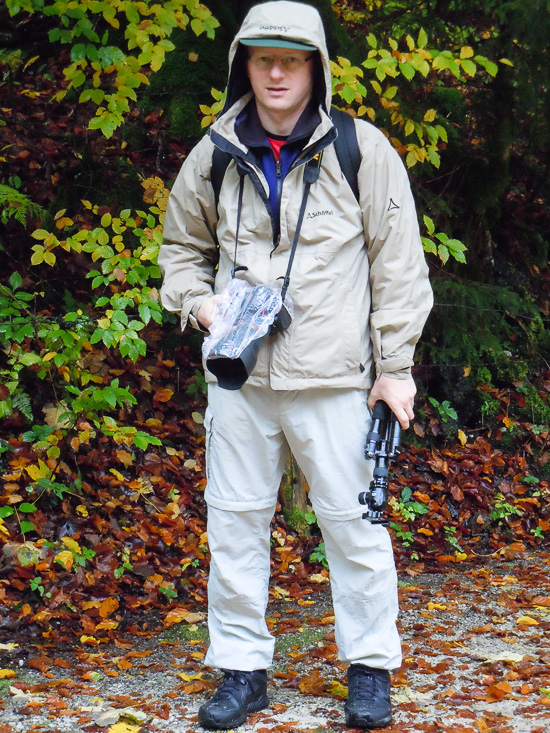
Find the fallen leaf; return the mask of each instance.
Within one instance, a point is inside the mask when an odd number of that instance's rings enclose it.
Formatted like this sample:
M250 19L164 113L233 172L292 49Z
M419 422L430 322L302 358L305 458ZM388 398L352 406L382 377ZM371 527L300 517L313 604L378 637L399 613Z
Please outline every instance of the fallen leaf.
M329 578L319 573L315 574L313 574L309 576L309 580L315 583L319 583L320 584L329 582Z
M17 677L17 673L14 671L10 669L0 669L0 679L6 679L13 678Z
M73 553L69 550L65 550L60 552L55 556L54 560L63 566L66 570L70 572L73 566L75 557Z
M516 623L519 625L532 626L539 625L539 622L535 619L529 616L522 616L517 619Z
M412 702L432 699L432 695L414 690L410 687L402 687L394 692L392 690L391 699L396 704L404 704Z
M118 599L114 598L106 598L101 604L99 611L100 616L105 619L111 614L118 609L119 605Z
M329 693L337 696L343 699L347 699L348 695L348 688L337 680L333 680L330 685L328 689Z

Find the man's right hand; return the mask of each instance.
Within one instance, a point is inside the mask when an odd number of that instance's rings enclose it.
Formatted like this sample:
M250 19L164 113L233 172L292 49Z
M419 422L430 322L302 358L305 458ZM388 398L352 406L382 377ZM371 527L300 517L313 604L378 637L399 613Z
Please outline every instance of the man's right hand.
M197 313L197 320L205 329L209 329L212 323L212 318L215 307L221 296L220 293L216 295L212 296L203 301Z

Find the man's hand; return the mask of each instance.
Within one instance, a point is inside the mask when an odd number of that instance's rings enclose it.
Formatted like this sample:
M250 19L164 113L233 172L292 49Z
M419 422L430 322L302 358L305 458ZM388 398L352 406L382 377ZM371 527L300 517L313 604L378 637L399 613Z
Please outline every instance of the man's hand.
M413 408L416 391L416 386L413 379L396 379L382 375L374 383L368 399L368 405L372 410L378 400L382 400L386 402L398 420L403 429L409 428L409 421L413 419L414 415Z
M215 307L221 296L219 293L206 299L201 305L197 313L197 319L204 328L209 329L212 323L212 318Z

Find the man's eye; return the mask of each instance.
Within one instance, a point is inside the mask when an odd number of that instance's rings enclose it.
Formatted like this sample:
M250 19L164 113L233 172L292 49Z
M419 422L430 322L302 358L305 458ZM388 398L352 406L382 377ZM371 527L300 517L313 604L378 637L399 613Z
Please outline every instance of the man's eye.
M292 56L288 56L284 59L287 64L293 65L297 63L298 59L297 57Z

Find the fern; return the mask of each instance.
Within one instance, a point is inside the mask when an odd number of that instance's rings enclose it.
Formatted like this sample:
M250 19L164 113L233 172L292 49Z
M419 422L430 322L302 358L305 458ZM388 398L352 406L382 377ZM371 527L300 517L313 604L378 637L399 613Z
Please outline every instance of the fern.
M29 421L32 421L33 417L32 409L31 404L31 400L28 394L24 393L19 393L12 396L12 406L13 410L17 410L23 414Z
M13 218L25 227L27 222L27 217L40 218L43 216L44 212L43 208L31 200L28 196L9 186L0 183L0 216L1 220L4 224L11 218Z

